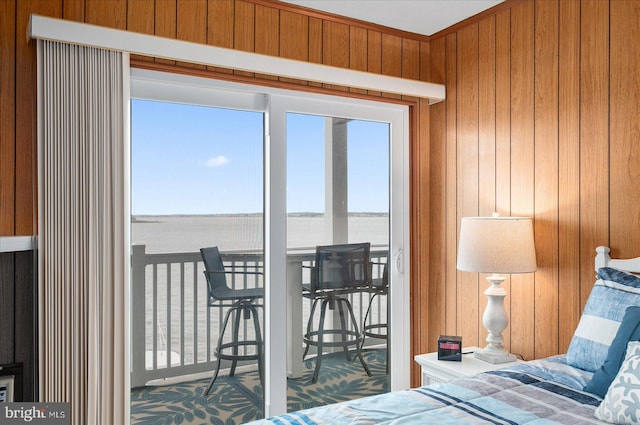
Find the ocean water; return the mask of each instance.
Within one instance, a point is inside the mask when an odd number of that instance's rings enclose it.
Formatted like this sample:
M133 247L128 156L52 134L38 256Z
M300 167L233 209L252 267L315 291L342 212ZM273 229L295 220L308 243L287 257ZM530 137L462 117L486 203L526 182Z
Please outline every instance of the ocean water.
M146 244L146 253L197 252L201 247L218 246L221 251L240 250L261 250L263 245L263 220L261 216L249 215L197 215L193 216L135 216L132 222L131 236L132 244ZM329 238L325 237L325 218L321 215L300 214L289 216L287 222L287 248L313 247L328 243ZM348 217L348 242L369 242L373 245L388 245L389 236L389 217L385 214L359 214Z

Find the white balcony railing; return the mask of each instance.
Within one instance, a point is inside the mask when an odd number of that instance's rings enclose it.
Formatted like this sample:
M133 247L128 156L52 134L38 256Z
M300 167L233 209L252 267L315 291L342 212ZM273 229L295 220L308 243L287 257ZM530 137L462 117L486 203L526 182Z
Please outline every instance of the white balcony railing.
M224 308L207 308L208 297L206 281L203 272L204 266L199 252L150 254L145 252L145 245L133 245L132 250L132 360L131 387L143 386L150 381L212 371L215 367L216 360L214 350L219 335L219 326L226 312ZM234 271L262 267L262 253L258 252L222 252L225 267L231 276L227 281L236 288L249 288L263 285L262 276L234 273ZM371 296L367 293L356 293L350 297L357 319L362 323ZM382 275L382 263L386 262L387 247L372 247L371 255L374 266L372 273L374 280ZM314 248L290 251L290 259L305 265L311 264L314 258ZM373 321L386 319L386 299L377 297L372 309ZM308 319L310 307L308 302L303 302L301 322L296 329L305 328ZM300 277L301 283L309 282L309 275L303 271ZM244 327L240 332L251 333L253 329Z

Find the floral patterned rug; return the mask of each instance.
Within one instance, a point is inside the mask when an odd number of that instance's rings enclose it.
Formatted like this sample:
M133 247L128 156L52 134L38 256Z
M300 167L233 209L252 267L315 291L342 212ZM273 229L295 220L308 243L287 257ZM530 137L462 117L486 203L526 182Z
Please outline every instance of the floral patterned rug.
M209 396L202 395L210 379L188 382L167 386L135 388L131 390L132 425L214 424L227 425L239 424L263 417L263 394L257 371L237 374L233 377L219 376ZM312 358L305 361L306 372L302 379L288 379L288 410L291 411L373 395L389 391L389 375L385 374L386 350L378 349L362 352L365 360L372 373L372 377L367 376L358 361L347 361L342 353L323 356L322 365L317 384L310 384L316 359Z

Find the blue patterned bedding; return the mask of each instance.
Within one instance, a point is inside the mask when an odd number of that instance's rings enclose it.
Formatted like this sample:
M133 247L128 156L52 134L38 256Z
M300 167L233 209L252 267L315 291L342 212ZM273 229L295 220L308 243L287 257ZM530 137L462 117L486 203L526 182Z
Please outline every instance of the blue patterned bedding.
M511 424L602 424L592 416L602 399L581 389L591 379L591 373L568 366L561 355L553 358L525 363L464 379L403 391L399 391L291 413L282 416L263 419L251 424L302 424L306 425L343 424Z

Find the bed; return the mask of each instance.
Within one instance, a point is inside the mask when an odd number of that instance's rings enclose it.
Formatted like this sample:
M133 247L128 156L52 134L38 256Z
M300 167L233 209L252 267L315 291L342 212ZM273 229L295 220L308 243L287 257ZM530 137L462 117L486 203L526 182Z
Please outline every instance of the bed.
M640 258L628 260L613 260L609 258L609 247L598 247L596 251L596 279L583 313L566 354L509 366L499 370L449 382L389 393L290 413L257 421L251 424L436 424L440 425L473 423L506 424L593 424L611 423L640 424L640 277L631 274L640 272Z

